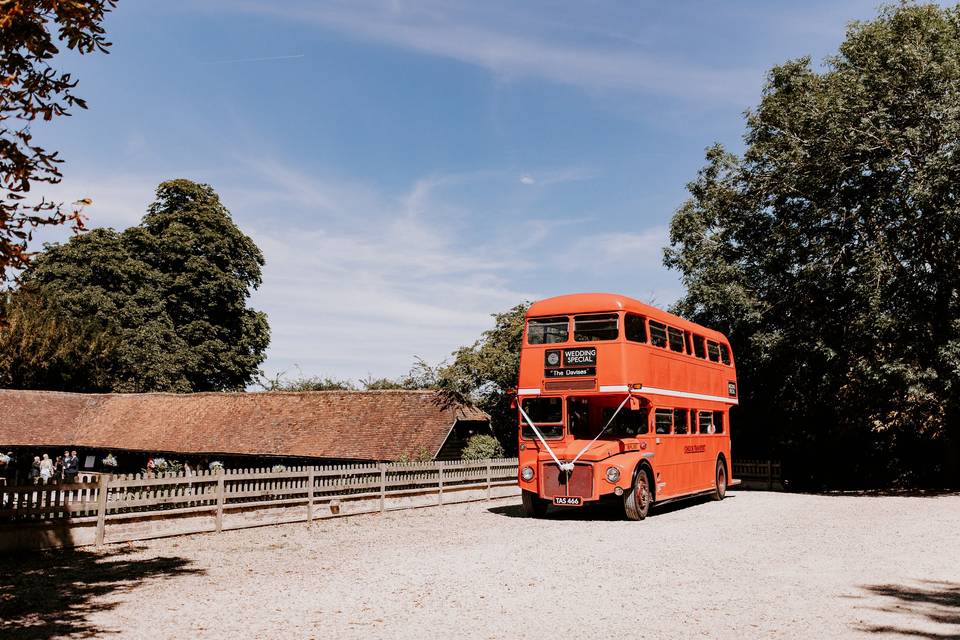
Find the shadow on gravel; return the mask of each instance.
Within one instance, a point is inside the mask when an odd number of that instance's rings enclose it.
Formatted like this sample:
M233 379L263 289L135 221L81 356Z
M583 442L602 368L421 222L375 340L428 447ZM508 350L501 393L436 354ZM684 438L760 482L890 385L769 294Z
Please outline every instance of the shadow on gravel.
M900 635L919 638L937 639L956 638L960 637L960 583L929 581L920 581L921 587L891 584L881 585L870 585L861 587L870 594L886 598L885 603L876 610L901 615L910 615L937 626L924 625L927 629L913 628L906 626L884 625L862 625L859 630L871 633Z
M167 578L204 572L189 567L190 561L180 557L164 557L134 560L126 557L136 548L125 548L112 552L100 553L78 550L58 550L0 555L0 637L12 640L42 640L74 634L84 637L100 637L111 633L89 622L90 615L117 606L110 602L93 603L93 599L134 590L142 580Z
M618 500L589 503L582 507L550 507L546 518L553 520L599 521L614 521L625 520L622 503ZM712 502L709 496L677 500L663 505L654 506L649 517L659 517L678 511ZM528 518L523 513L521 505L516 504L488 508L489 513L514 518ZM734 499L735 495L727 494L726 500Z

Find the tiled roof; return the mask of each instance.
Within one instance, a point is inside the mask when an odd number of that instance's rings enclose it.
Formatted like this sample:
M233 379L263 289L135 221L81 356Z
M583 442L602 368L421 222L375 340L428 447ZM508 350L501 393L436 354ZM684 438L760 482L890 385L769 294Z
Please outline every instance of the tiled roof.
M488 420L486 413L464 406L444 407L431 391L350 391L167 394L80 394L39 391L0 390L0 446L71 446L144 451L299 456L345 459L389 460L426 451L435 455L456 420Z

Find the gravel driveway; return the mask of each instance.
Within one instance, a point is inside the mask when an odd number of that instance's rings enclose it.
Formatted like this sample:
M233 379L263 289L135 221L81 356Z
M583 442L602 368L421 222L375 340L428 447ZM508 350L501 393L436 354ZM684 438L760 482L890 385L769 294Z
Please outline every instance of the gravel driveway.
M517 498L320 521L312 526L288 525L107 547L103 554L73 551L0 558L0 637L106 636L117 638L578 638L716 638L960 637L960 496L918 497L821 496L737 491L721 503L698 501L661 509L644 522L624 522L609 508L567 510L546 521L522 518Z

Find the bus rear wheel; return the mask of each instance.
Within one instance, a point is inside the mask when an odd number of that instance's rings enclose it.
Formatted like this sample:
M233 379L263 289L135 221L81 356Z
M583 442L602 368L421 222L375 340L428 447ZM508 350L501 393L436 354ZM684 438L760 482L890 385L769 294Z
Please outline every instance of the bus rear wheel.
M715 490L713 494L713 499L719 501L724 499L727 487L727 481L726 468L722 460L718 460L716 472L716 483Z
M630 489L624 495L624 508L627 519L633 521L643 520L647 517L652 501L652 495L650 491L650 477L647 469L640 469Z
M539 497L536 493L526 490L522 490L522 511L527 517L541 518L546 515L548 505L548 501Z

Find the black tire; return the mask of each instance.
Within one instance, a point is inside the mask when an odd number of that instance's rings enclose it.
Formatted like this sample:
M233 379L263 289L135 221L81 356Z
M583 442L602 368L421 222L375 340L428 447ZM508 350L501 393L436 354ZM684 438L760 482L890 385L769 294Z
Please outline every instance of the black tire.
M627 520L636 521L645 519L649 513L650 507L653 501L653 497L650 490L651 482L649 471L644 467L638 471L631 487L624 495L624 509Z
M522 509L525 516L536 518L543 518L546 514L549 503L547 500L541 498L534 492L522 490Z
M717 501L723 500L725 496L727 488L727 478L726 467L723 460L718 460L715 478L716 481L715 488L712 498Z

